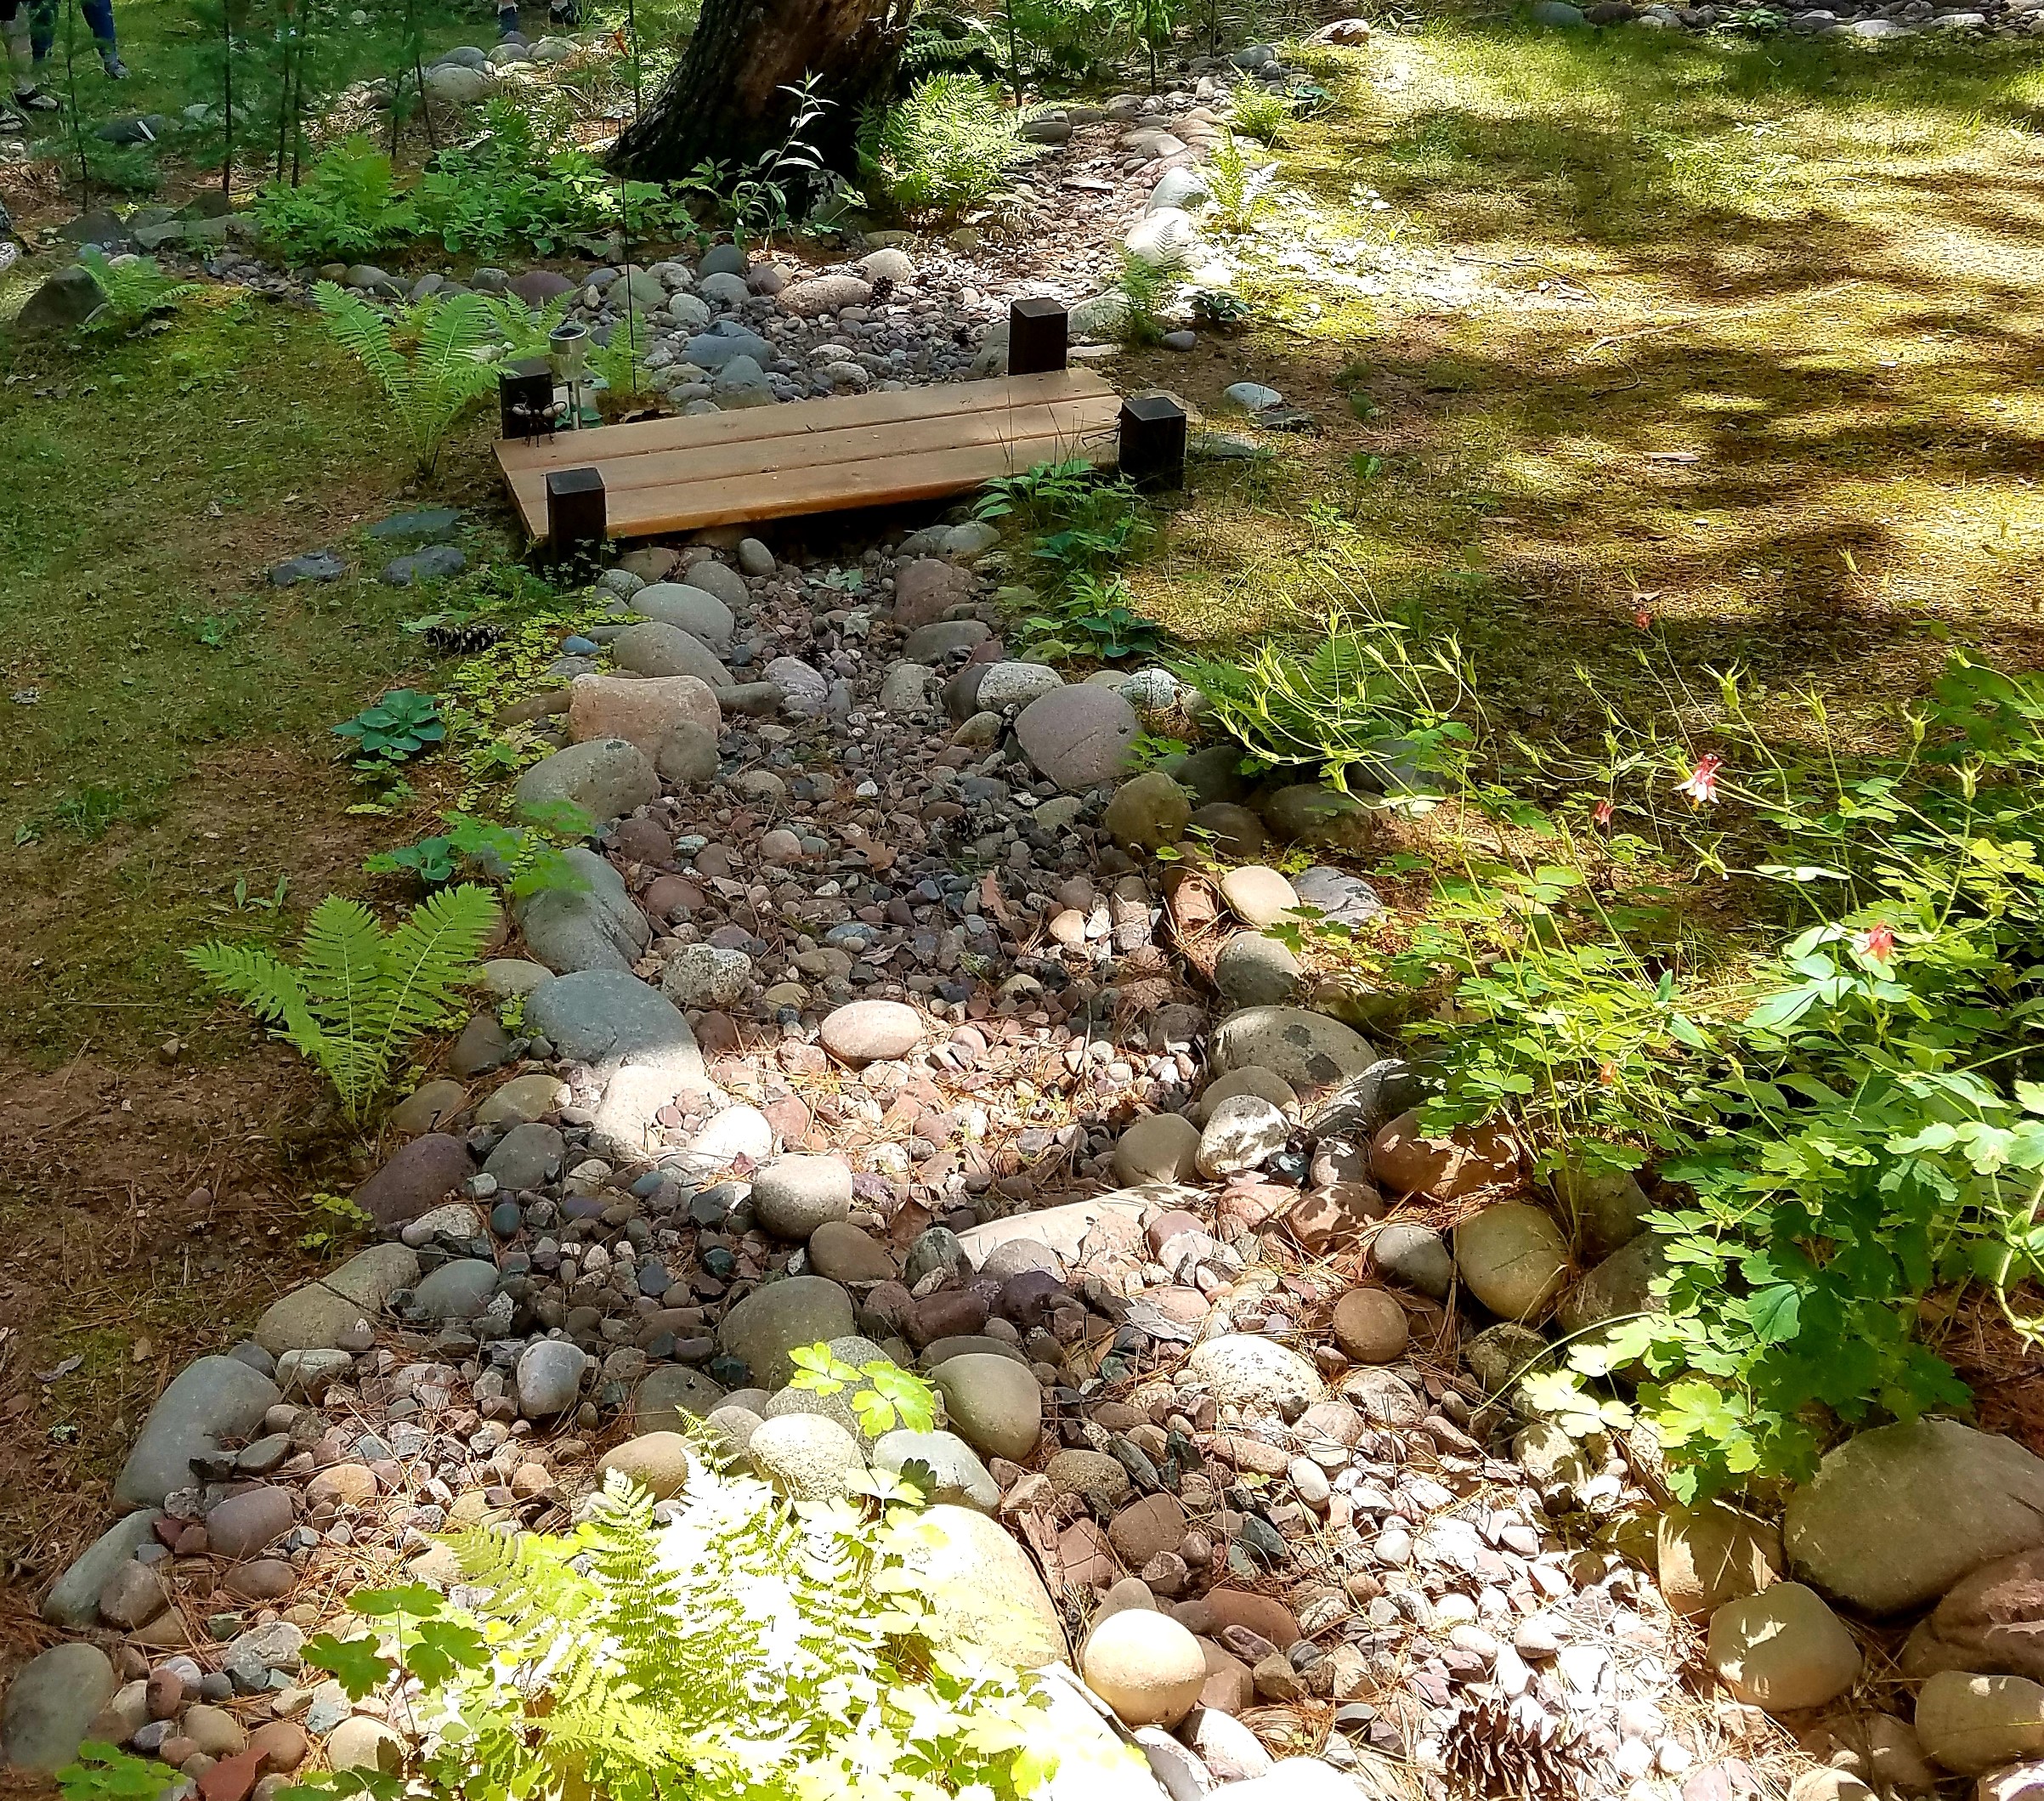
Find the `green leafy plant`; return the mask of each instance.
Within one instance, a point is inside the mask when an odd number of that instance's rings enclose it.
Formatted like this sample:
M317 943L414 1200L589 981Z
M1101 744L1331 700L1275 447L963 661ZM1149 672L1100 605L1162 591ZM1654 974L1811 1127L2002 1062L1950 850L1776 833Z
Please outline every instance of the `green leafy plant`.
M410 689L394 689L331 728L334 735L353 742L362 756L356 767L377 772L404 762L444 739L447 730L434 698Z
M1036 526L1069 515L1088 503L1088 496L1099 479L1097 469L1086 459L1079 458L1039 464L1014 475L989 481L972 509L974 518L990 524L1018 515Z
M1234 130L1224 130L1211 152L1203 174L1209 198L1209 218L1229 231L1243 232L1251 229L1275 205L1273 186L1277 164L1256 162L1246 153Z
M579 1526L565 1535L467 1532L452 1540L477 1610L468 1612L424 1585L359 1593L350 1603L369 1629L358 1638L315 1637L304 1657L359 1696L389 1688L421 1736L403 1776L407 1793L433 1798L575 1793L620 1797L684 1795L706 1801L1016 1800L1040 1793L1053 1770L1101 1758L1099 1781L1141 1767L1118 1744L1103 1753L1081 1751L1034 1697L1032 1679L931 1648L913 1561L935 1530L911 1512L888 1510L877 1523L850 1503L784 1504L758 1481L724 1474L704 1460L655 1526L652 1500L614 1472ZM380 1777L345 1775L286 1793L298 1801L327 1792L373 1790Z
M133 255L110 259L98 246L86 246L78 259L90 273L101 294L100 304L79 329L86 335L98 337L127 336L175 309L187 297L200 292L200 284L178 282L165 275L154 258Z
M359 1237L374 1224L373 1217L347 1196L318 1191L307 1197L306 1203L310 1211L312 1222L298 1239L299 1249L317 1254L327 1253Z
M790 1358L796 1369L789 1385L827 1396L850 1390L849 1403L869 1437L877 1437L899 1426L911 1431L930 1431L935 1419L934 1391L929 1382L886 1357L854 1367L835 1356L826 1343L792 1350Z
M1458 648L1451 637L1419 643L1403 625L1357 613L1330 612L1322 637L1306 644L1265 640L1236 660L1186 654L1169 663L1173 672L1205 694L1219 723L1265 767L1312 767L1344 793L1358 779L1376 792L1421 797L1464 773L1475 733L1459 713L1469 698L1469 677Z
M1293 102L1285 92L1249 79L1236 87L1230 106L1230 122L1233 132L1267 145L1277 145L1295 115Z
M1169 328L1163 310L1179 281L1177 269L1160 266L1124 250L1122 258L1123 269L1116 287L1124 303L1117 334L1127 343L1141 346L1157 343Z
M386 317L360 296L323 280L315 286L314 297L335 340L362 365L383 391L412 449L421 475L433 473L444 439L464 411L495 387L497 373L491 360L499 347L495 314L484 297L474 294L427 297Z
M1182 16L1185 0L1114 0L1118 20L1147 60L1150 90L1154 94L1158 88L1158 53L1169 46Z
M1195 325L1222 336L1237 334L1245 329L1252 315L1249 303L1244 297L1223 289L1198 288L1190 296L1189 305Z
M487 889L464 885L433 894L388 934L362 903L334 893L325 897L309 918L295 966L245 944L212 943L186 951L186 959L228 998L247 1009L320 1068L333 1084L348 1123L359 1124L369 1103L385 1087L393 1062L414 1039L456 1018L459 993L475 980L478 957L498 924L497 908Z
M299 185L291 185L280 178L262 190L252 210L266 238L294 259L312 263L354 260L401 244L418 232L422 223L418 209L399 184L392 159L364 138L350 138L320 156Z
M998 191L1011 171L1043 154L1045 148L1022 138L1022 128L1041 109L1012 110L992 85L976 76L943 71L918 80L904 99L866 120L860 137L860 162L869 190L905 214L954 213L984 201Z
M1032 654L1067 656L1078 650L1109 662L1133 656L1155 656L1164 642L1160 628L1134 609L1126 583L1120 578L1084 574L1071 584L1056 609L1027 618L1022 628L1039 640L1032 646Z
M456 811L444 816L445 830L397 850L375 853L364 861L368 874L410 874L427 887L440 886L469 867L478 868L518 899L546 889L579 890L587 883L559 846L591 836L595 824L584 811L563 801L527 809L524 825L504 825Z
M156 1801L176 1784L176 1773L158 1761L135 1757L105 1742L88 1740L80 1745L76 1759L58 1770L55 1778L62 1801Z

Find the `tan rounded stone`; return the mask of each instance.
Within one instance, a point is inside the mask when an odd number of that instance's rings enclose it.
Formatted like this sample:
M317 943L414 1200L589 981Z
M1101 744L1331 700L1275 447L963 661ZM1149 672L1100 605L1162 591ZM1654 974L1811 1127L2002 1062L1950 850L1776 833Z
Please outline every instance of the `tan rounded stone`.
M1403 1355L1409 1341L1409 1327L1405 1311L1396 1298L1384 1289L1366 1287L1351 1289L1336 1304L1331 1328L1339 1349L1354 1362L1370 1364L1389 1363Z
M1195 1636L1166 1614L1141 1609L1131 1609L1114 1614L1090 1634L1084 1649L1082 1673L1089 1686L1131 1728L1150 1725L1175 1726L1198 1702L1208 1675L1206 1659Z

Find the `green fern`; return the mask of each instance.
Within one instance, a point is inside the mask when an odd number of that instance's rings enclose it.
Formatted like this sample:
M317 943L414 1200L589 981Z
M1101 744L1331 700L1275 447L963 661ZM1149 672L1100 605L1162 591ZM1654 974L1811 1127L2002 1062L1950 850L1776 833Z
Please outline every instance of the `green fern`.
M81 252L80 262L89 272L100 292L101 303L80 329L93 336L127 335L158 315L175 309L185 297L200 291L198 283L178 283L166 276L154 258L133 255L110 260L100 248L88 246Z
M1205 173L1214 219L1226 229L1238 232L1249 230L1276 203L1271 187L1277 164L1258 164L1245 152L1233 131L1224 128L1220 139L1213 149Z
M361 364L382 389L409 439L421 476L433 474L444 439L464 411L495 386L498 372L493 360L501 347L500 315L484 296L427 297L388 318L361 297L327 280L315 284L314 297L334 339Z
M896 1509L876 1522L849 1503L787 1505L756 1480L719 1471L707 1450L694 1462L682 1496L660 1508L614 1473L575 1532L562 1537L471 1531L452 1539L470 1592L486 1596L473 1624L427 1594L417 1644L457 1646L456 1658L426 1669L399 1638L399 1659L422 1685L411 1707L425 1746L413 1790L436 1797L585 1794L629 1801L683 1795L697 1801L938 1801L965 1793L1005 1801L1038 1792L1065 1749L1056 1718L1032 1699L1028 1679L934 1651L917 1633L924 1616L909 1560L926 1531L913 1511ZM459 1656L458 1646L484 1643L488 1655Z
M476 961L498 922L496 904L486 888L465 884L432 895L388 936L362 903L337 894L326 897L309 919L295 967L250 946L212 942L185 952L187 959L222 993L257 1016L324 1072L334 1085L348 1122L359 1123L368 1103L384 1088L394 1060L413 1039L456 1016L460 990L474 980Z
M880 114L869 116L860 143L861 167L870 188L904 213L954 213L988 199L999 189L1010 171L1044 154L1045 147L1023 139L1022 127L1043 111L1039 106L1011 110L994 88L976 76L946 70L917 81L907 98Z

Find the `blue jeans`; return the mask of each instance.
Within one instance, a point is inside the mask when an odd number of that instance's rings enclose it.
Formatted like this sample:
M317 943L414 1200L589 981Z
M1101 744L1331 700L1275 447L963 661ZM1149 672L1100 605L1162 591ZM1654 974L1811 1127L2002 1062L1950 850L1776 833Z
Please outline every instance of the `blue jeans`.
M48 57L55 42L60 0L35 0L31 8L32 55L38 62ZM80 9L102 55L111 54L116 49L116 36L111 0L80 0Z

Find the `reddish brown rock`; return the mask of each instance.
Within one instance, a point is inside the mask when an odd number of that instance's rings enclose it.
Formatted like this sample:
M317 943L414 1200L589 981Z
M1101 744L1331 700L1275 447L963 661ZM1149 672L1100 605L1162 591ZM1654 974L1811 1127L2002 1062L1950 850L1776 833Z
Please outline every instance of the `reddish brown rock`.
M303 1763L310 1747L306 1731L294 1721L278 1719L258 1727L250 1734L248 1751L262 1754L264 1771L286 1772L295 1770Z
M1103 1589L1112 1585L1121 1573L1108 1537L1092 1519L1080 1519L1064 1529L1057 1539L1058 1555L1066 1581Z
M402 1226L438 1205L474 1174L475 1167L462 1141L448 1134L427 1133L410 1141L355 1190L353 1198L381 1226Z
M1371 1155L1372 1172L1386 1191L1397 1194L1424 1193L1442 1199L1454 1199L1481 1187L1516 1181L1520 1174L1519 1153L1509 1134L1498 1125L1487 1124L1459 1128L1446 1136L1428 1136L1420 1130L1416 1113L1409 1112L1389 1122L1373 1140Z
M1116 1515L1109 1524L1108 1535L1111 1544L1124 1565L1132 1569L1140 1569L1156 1557L1176 1552L1184 1541L1188 1524L1183 1508L1174 1495L1163 1492L1146 1496Z
M1238 1714L1254 1703L1254 1696L1252 1675L1248 1668L1209 1638L1201 1637L1198 1640L1207 1664L1207 1677L1199 1696L1200 1705L1231 1715Z
M1299 1198L1286 1213L1285 1224L1303 1249L1316 1255L1338 1243L1352 1237L1366 1225L1383 1217L1386 1209L1380 1192L1368 1182L1342 1182L1319 1188Z
M930 558L913 561L897 572L893 619L897 628L905 632L938 620L953 607L971 600L977 586L970 573L954 564Z

